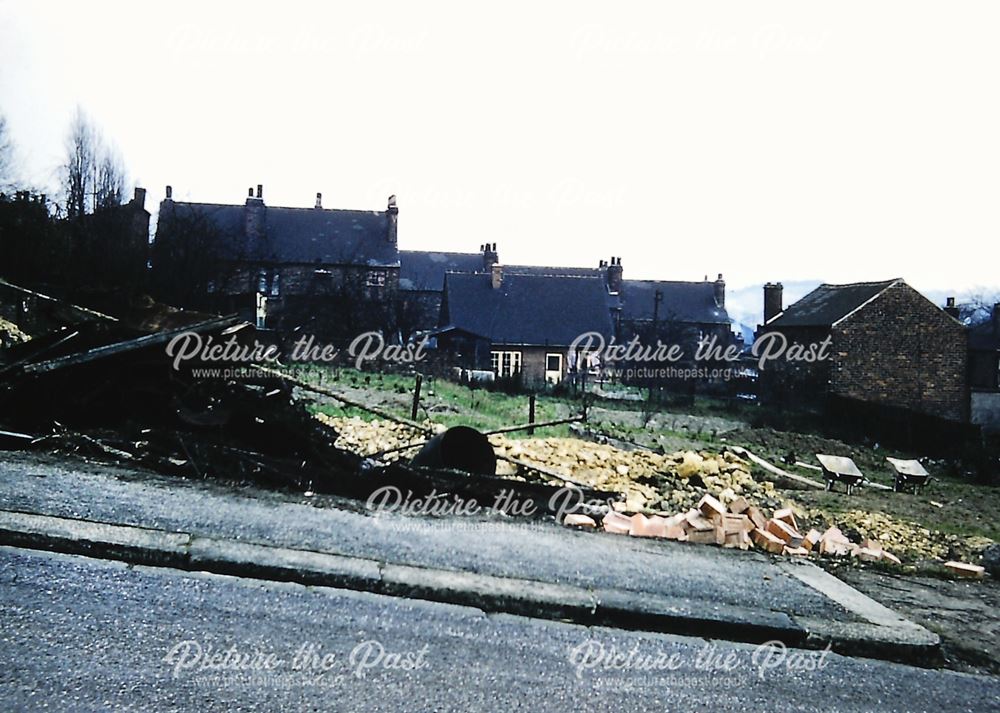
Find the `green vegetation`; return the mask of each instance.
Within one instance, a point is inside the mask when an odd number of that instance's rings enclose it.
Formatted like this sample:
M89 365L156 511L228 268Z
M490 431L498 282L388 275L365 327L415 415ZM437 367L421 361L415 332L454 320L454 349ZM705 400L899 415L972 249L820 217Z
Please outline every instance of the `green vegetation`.
M423 381L418 420L426 418L446 426L465 425L486 431L528 423L528 395L515 395L483 388L473 388L440 379L428 378ZM358 401L364 401L400 417L409 417L415 378L410 375L368 373L346 368L339 369L311 367L296 372L297 376ZM535 420L539 422L569 417L579 412L581 403L567 398L541 396L537 399ZM359 417L365 420L379 419L376 414L319 397L310 408L334 417ZM568 425L545 428L545 436L566 436L570 434ZM516 432L511 437L527 437L525 432Z

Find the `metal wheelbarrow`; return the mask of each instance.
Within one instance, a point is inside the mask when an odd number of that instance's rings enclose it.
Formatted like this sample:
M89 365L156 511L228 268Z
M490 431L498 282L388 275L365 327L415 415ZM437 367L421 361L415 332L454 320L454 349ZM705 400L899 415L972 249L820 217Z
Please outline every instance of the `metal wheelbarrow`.
M922 489L932 478L921 463L917 460L905 460L888 457L886 459L893 467L895 472L893 489L897 492L902 492L909 487L915 495L918 489Z
M827 491L832 491L835 483L844 483L848 495L852 494L855 487L862 483L864 477L851 458L846 457L816 454L816 458L821 464Z

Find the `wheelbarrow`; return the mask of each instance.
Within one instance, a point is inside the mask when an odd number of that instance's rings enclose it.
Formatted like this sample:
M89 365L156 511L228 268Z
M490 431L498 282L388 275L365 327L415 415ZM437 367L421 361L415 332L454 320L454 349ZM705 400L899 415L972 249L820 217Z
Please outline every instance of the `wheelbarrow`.
M832 491L836 482L844 483L847 495L852 494L855 487L861 484L864 479L863 475L857 467L853 460L847 457L816 454L816 458L821 464L827 491Z
M932 478L921 463L917 460L906 460L887 457L886 460L893 466L895 473L893 491L902 492L909 487L915 495L918 489L922 489Z

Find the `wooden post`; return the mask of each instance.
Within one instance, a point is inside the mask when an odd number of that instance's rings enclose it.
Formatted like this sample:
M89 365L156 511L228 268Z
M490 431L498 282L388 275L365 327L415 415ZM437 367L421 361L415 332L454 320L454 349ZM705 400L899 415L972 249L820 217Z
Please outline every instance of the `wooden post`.
M422 375L417 373L416 378L411 411L411 420L416 420L419 406L422 381Z
M529 411L528 422L532 424L535 423L536 396L533 392L529 396ZM528 435L534 435L534 428L532 427L527 429Z

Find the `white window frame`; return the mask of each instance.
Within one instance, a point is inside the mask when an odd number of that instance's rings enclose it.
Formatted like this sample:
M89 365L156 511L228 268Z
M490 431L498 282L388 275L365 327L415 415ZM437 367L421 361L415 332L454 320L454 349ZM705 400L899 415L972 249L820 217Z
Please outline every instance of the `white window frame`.
M552 352L547 352L544 356L544 373L545 381L551 383L558 383L562 380L564 360L564 354ZM558 368L555 370L549 370L549 358L555 357L558 361Z
M498 378L506 378L514 376L521 372L523 360L521 351L509 350L493 350L491 353L491 367Z

